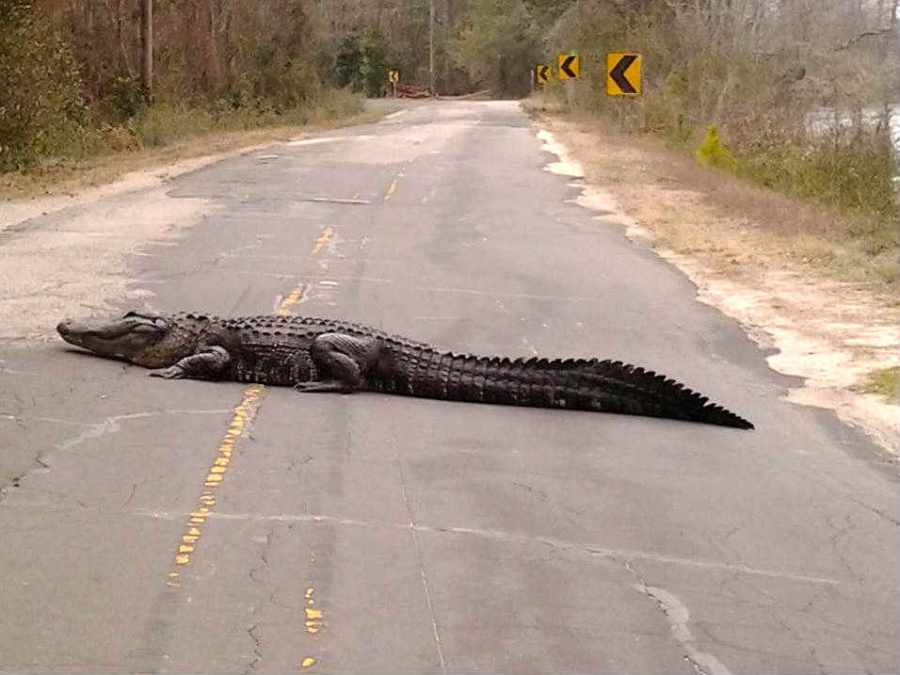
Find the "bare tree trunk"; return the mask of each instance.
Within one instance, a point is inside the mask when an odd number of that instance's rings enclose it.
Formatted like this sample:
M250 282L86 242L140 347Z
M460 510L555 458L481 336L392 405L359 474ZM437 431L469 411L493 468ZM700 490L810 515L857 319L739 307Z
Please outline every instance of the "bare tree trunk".
M142 0L141 15L141 25L142 47L141 80L143 90L147 101L151 103L153 95L153 17L153 0Z

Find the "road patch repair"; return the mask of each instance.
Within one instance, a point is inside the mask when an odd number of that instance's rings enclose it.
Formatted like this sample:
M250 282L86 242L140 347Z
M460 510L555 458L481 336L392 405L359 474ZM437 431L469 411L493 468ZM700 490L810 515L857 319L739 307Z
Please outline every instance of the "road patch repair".
M770 367L780 373L805 379L801 386L789 389L785 398L791 402L832 410L844 421L862 429L892 456L900 452L900 407L858 389L868 374L880 369L900 366L900 310L885 298L874 297L855 285L811 277L795 269L768 267L752 277L736 275L731 265L717 267L697 254L676 252L660 237L660 223L681 219L699 218L695 202L699 195L684 195L661 182L654 191L654 176L645 169L640 170L641 183L636 190L629 180L598 182L587 169L587 150L573 151L566 144L585 149L587 134L574 123L554 119L541 121L537 133L545 151L558 157L545 170L574 179L573 185L582 191L576 203L599 214L598 219L619 224L631 240L648 246L687 275L697 288L697 299L736 319L748 335L763 349L772 352L767 358ZM615 158L624 166L653 161L636 148L612 148L604 143L604 155L615 149ZM698 238L704 238L704 249L712 244L714 234L695 224ZM641 192L640 208L621 196L629 189Z

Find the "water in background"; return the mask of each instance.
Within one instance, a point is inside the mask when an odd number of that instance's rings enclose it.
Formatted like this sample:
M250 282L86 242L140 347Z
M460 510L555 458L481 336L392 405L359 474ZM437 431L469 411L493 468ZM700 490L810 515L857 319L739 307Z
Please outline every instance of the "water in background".
M854 123L854 114L827 109L823 109L810 114L807 119L809 128L817 132L824 133L833 129L838 125L849 127ZM889 125L891 138L898 164L900 164L900 103L890 106L889 113ZM875 126L879 121L883 113L883 108L871 108L862 110L863 122ZM900 190L900 173L894 177L895 184Z

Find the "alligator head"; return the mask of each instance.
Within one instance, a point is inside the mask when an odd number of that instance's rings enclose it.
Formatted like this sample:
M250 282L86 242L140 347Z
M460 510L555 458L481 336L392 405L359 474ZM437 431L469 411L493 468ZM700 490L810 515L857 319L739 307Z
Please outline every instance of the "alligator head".
M174 317L167 317L145 312L128 312L120 318L105 322L95 321L78 321L66 320L58 324L57 329L62 338L69 343L88 350L103 357L119 359L148 368L163 368L174 364L180 359L193 353L201 332L201 326L185 326ZM191 324L202 321L205 325L207 319L192 318Z

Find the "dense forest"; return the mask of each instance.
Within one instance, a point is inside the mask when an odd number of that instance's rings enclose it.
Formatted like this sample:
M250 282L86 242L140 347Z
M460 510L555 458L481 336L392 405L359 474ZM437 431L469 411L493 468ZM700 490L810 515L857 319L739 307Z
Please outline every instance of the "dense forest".
M900 99L900 35L896 0L153 0L154 70L152 93L141 85L141 0L0 0L0 170L23 170L56 156L76 157L167 142L168 128L301 123L320 107L358 107L363 96L376 97L388 93L387 69L399 70L402 83L431 87L444 96L488 88L498 98L528 95L535 63L553 63L558 51L577 51L583 58L583 75L567 96L567 106L607 116L625 129L657 134L695 148L707 137L699 158L725 168L736 168L764 183L802 193L851 195L868 209L893 214L896 207L891 179L894 168L885 106ZM626 102L606 97L602 91L604 53L621 49L641 51L644 63L644 97ZM818 153L820 135L810 128L810 114L823 110L834 111L827 152ZM563 96L560 82L548 84L546 95Z

